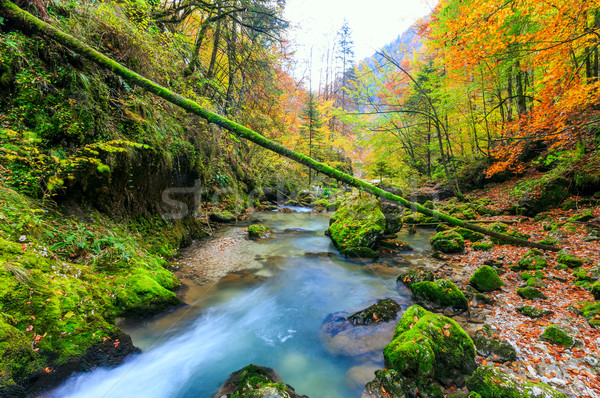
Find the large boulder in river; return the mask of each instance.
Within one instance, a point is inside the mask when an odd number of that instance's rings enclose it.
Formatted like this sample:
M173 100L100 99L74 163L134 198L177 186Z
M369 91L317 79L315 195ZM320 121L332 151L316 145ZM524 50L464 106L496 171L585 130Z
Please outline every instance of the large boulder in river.
M435 314L416 305L407 309L397 326L392 340L384 349L385 370L377 371L375 380L367 384L367 392L379 396L382 387L390 394L395 397L413 397L417 390L425 396L436 397L443 397L441 386L447 387L464 385L465 380L476 368L475 357L476 353L473 341L455 321L444 316Z
M262 367L251 364L231 374L219 390L213 397L218 398L226 397L247 398L307 398L304 396L298 395L291 386L283 383L279 375L271 368Z
M365 196L357 198L343 206L332 215L329 228L326 233L332 240L334 244L340 251L355 248L365 247L372 249L376 247L377 240L384 232L386 224L386 220L381 210L380 202L375 198Z

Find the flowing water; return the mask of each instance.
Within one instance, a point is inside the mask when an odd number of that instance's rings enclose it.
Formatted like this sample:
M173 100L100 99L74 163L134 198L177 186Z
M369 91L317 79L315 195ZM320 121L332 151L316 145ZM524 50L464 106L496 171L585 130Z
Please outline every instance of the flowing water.
M314 398L338 398L360 397L365 381L373 377L373 370L384 365L381 348L371 351L359 347L348 355L356 347L349 341L342 341L346 346L341 350L326 342L320 332L324 321L331 313L362 309L381 298L393 297L404 309L411 304L410 292L396 286L394 277L383 278L363 270L364 263L341 259L324 233L328 223L329 214L265 212L253 215L276 232L272 238L255 241L246 239L243 225L228 227L220 231L208 241L197 243L183 253L181 278L191 284L184 299L187 305L150 320L125 323L120 325L133 339L134 344L142 349L142 353L133 355L122 365L112 368L100 368L88 373L75 375L46 397L142 397L147 398L186 397L212 397L229 374L251 363L274 368L298 393ZM429 234L421 232L414 236L401 236L416 249L412 254L407 254L410 263L426 261L421 253L428 248ZM216 283L220 275L214 269L222 273L237 270L238 279L233 278L227 283ZM393 327L384 333L393 333Z

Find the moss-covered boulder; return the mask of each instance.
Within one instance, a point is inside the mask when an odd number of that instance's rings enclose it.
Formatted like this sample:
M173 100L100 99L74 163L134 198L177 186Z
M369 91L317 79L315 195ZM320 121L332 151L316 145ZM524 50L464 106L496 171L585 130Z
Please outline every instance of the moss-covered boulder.
M384 349L384 357L386 368L394 370L403 378L408 379L415 383L419 390L428 391L433 383L445 386L460 386L464 383L464 379L475 369L475 347L472 340L456 322L450 318L432 313L419 306L415 305L408 308L397 326L393 339Z
M487 292L500 289L505 284L498 275L495 269L487 265L483 265L475 271L469 280L469 283L476 288L479 292Z
M290 386L283 383L279 375L272 369L251 364L231 374L215 395L217 397L240 398L300 398L305 397L296 394L295 390Z
M268 237L270 231L269 227L266 226L261 224L253 224L248 227L248 237L252 239L258 239Z
M477 330L473 338L477 351L481 356L489 358L496 362L506 362L515 361L517 358L517 354L515 348L508 342L497 337L494 337L497 331L491 326L486 324Z
M518 195L517 204L517 209L518 213L531 217L552 207L559 205L567 195L570 184L569 180L563 177L558 177L554 178L541 178L533 183L529 182L527 186L514 192Z
M220 210L216 211L213 211L213 212L209 214L209 219L214 222L221 223L232 223L236 221L236 216L229 211L227 210Z
M590 291L596 300L600 300L600 281L596 281L591 287Z
M464 295L453 282L447 279L440 279L434 282L428 281L419 282L410 285L410 289L418 303L429 309L439 310L448 308L457 311L464 311L468 310L468 301Z
M383 233L385 229L386 221L381 209L380 203L377 199L369 197L359 197L343 206L332 215L327 233L339 251L352 248L363 247L374 249L379 238Z
M475 242L483 240L486 236L478 232L476 232L466 228L459 227L453 229L463 237L463 239L471 241L471 242Z
M557 262L560 264L566 265L569 268L575 268L579 267L583 265L583 260L579 259L579 258L563 250L561 250L558 254L556 258Z
M435 250L445 253L459 253L463 251L465 246L463 237L457 232L453 230L449 230L445 231L439 232L431 238L430 242Z
M401 309L400 305L391 299L380 300L375 304L346 318L347 321L354 326L374 324L380 322L388 322L397 318L398 313Z
M540 336L540 339L548 342L555 345L560 345L564 346L568 348L572 347L575 341L567 332L566 330L559 325L549 325Z
M3 359L0 362L0 395L5 396L10 396L13 392L15 397L20 396L25 396L25 390L19 385L26 381L30 375L40 369L42 362L38 355L33 350L30 337L20 330L4 320L9 318L2 314L0 317L0 357Z
M527 279L527 286L532 287L539 288L543 288L547 287L547 283L541 278L536 277L532 277L532 278Z
M575 313L584 317L592 327L596 328L600 328L600 302L578 302L568 308Z
M491 250L494 246L494 244L490 241L480 241L482 242L473 243L473 245L471 246L474 250L481 251L486 251Z
M434 275L432 271L424 269L412 269L401 274L397 278L397 283L401 283L409 287L415 283L426 281L434 281Z
M378 253L374 250L368 247L350 247L352 248L341 249L339 252L342 256L350 258L357 258L374 259L378 257Z
M481 397L490 398L568 398L565 394L558 391L544 383L527 381L517 379L513 376L499 369L492 366L480 366L466 381L466 385L471 392L478 393Z
M535 252L531 251L522 259L518 263L511 266L511 270L517 271L520 270L537 270L545 268L548 266L547 260L539 255Z
M539 289L532 287L527 286L522 288L517 289L517 294L521 297L525 299L531 300L542 299L547 299L547 296L540 291Z
M387 239L383 239L379 241L379 246L394 250L395 251L412 251L413 249L414 248L407 243L394 238L389 238Z
M595 218L595 217L591 209L587 209L578 212L569 218L569 221L580 222L586 222Z
M536 307L530 306L522 306L517 308L516 307L516 311L523 315L534 319L541 318L547 315L552 315L554 312L550 310L541 309Z

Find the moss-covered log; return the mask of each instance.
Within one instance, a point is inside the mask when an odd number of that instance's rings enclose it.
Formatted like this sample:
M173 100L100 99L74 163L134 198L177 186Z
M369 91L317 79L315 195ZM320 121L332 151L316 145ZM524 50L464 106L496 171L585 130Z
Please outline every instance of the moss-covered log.
M434 210L427 208L381 189L290 149L255 132L250 129L206 109L195 102L180 95L128 69L124 66L100 53L74 37L45 22L16 6L13 2L6 0L0 0L0 6L3 14L11 19L24 29L35 31L52 39L102 67L106 68L125 79L128 83L137 85L150 92L188 111L241 137L278 154L289 158L316 171L381 198L396 202L428 216L433 217L449 224L466 228L517 245L555 251L559 251L557 247L524 240L483 228Z

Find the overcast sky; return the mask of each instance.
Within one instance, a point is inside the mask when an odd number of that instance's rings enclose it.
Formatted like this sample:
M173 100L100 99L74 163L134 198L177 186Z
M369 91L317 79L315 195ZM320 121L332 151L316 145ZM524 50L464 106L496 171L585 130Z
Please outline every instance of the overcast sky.
M296 73L297 77L308 70L311 46L313 50L312 74L313 82L318 79L321 59L328 43L334 43L337 32L346 18L352 31L356 61L372 55L383 46L392 41L409 27L418 19L428 14L436 2L431 0L286 0L285 17L291 24L289 36L296 45L296 59L299 63Z

